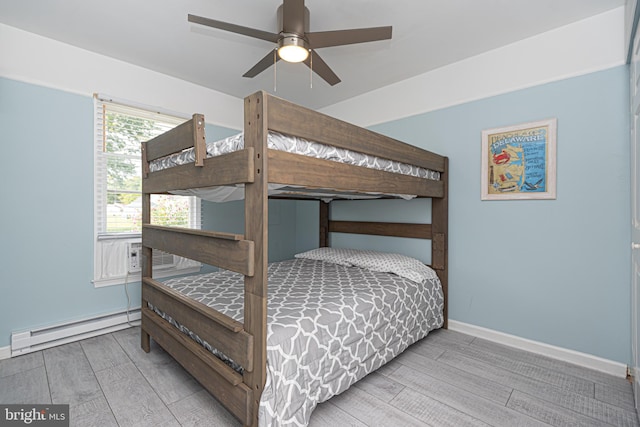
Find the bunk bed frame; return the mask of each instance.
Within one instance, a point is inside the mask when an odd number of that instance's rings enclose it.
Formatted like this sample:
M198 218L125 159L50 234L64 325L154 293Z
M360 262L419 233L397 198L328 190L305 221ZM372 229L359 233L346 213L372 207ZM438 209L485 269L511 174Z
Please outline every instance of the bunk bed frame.
M320 202L320 246L329 246L329 232L341 232L431 239L431 266L439 276L444 294L444 327L447 327L448 158L418 148L296 105L258 91L244 99L244 150L205 159L204 116L195 114L193 119L146 143L142 146L143 180L143 256L141 345L145 352L150 352L150 336L170 354L245 425L257 425L259 401L266 380L268 205L268 182L309 188L394 194L410 194L432 198L431 224L375 223L330 220L329 203ZM245 234L237 234L150 225L150 195L183 189L237 184L245 184ZM215 310L181 295L152 278L151 252L156 249L245 274L244 324ZM353 166L267 149L267 135L269 130L439 171L442 179L434 181ZM149 303L165 312L243 367L243 374L238 373L150 309ZM195 148L196 162L150 173L148 167L150 161L191 147Z

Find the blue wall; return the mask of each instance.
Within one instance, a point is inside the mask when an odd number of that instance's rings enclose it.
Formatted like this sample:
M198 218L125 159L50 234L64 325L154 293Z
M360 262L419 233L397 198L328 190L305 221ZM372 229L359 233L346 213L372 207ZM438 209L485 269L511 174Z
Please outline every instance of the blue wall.
M450 193L449 282L451 319L625 363L630 361L630 204L628 93L628 68L621 67L535 87L375 126L374 130L450 157L451 172ZM558 118L557 159L557 199L526 201L480 201L480 155L482 130L552 117Z
M0 289L0 347L9 345L10 332L126 309L126 297L122 286L95 289L91 282L93 273L93 102L91 98L0 78L0 133L2 140L2 165L0 169L0 229ZM131 290L133 294L139 294L139 288Z

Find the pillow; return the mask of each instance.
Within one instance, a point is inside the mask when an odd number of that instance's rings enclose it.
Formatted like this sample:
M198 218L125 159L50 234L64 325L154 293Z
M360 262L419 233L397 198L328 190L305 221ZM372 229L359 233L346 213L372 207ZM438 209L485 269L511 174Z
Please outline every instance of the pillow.
M354 266L368 269L372 271L393 273L413 281L420 283L430 279L437 278L436 272L417 259L407 256L395 253L389 253L366 250L327 247L323 247L300 253L295 255L295 258L302 258L330 262L349 267Z
M353 266L347 260L349 256L353 255L355 250L349 249L326 247L323 247L314 249L301 253L295 255L295 258L300 258L323 261L330 262L345 266Z
M372 251L355 251L357 252L348 257L346 261L355 266L368 269L372 271L393 273L404 278L420 283L432 279L437 278L435 271L417 259L407 256L395 253L388 253Z

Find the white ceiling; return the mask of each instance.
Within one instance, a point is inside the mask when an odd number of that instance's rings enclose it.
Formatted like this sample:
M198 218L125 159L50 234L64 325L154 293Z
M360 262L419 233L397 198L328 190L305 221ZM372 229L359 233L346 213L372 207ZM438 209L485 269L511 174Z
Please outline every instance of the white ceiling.
M281 97L311 108L318 109L464 59L621 6L626 0L307 0L306 5L310 12L310 32L392 25L393 39L386 41L318 49L318 53L343 81L332 88L315 74L310 82L310 70L302 64L278 62L276 74L273 66L252 80L241 76L274 47L268 42L188 23L188 13L271 32L277 33L276 11L282 0L27 0L0 0L0 23L21 29L204 86L240 98L258 90L265 90Z

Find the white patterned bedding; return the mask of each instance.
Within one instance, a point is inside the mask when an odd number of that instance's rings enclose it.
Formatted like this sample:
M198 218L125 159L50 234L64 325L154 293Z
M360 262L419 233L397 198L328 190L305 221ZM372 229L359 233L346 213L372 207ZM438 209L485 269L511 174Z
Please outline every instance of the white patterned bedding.
M380 158L353 151L306 140L302 138L289 136L271 130L268 134L268 148L352 165L359 166L433 180L440 180L439 172L395 161ZM204 189L178 190L173 193L184 195L195 195L211 201L224 201L241 200L244 196L243 185L238 186L212 187ZM244 149L244 143L243 132L233 136L217 141L207 143L207 157L213 157ZM195 153L193 148L152 161L149 165L149 171L153 172L195 161ZM287 187L280 185L270 184L268 192L272 195L285 193L292 190L296 192L295 187ZM334 195L326 195L326 198L339 197L355 198L353 195ZM412 195L396 195L405 198L412 198Z
M316 405L345 390L352 384L392 359L413 343L427 335L428 331L443 326L443 298L440 283L433 272L427 273L421 283L394 274L357 267L345 260L338 264L317 259L297 258L269 265L268 327L267 332L267 380L261 399L259 413L259 426L306 426ZM242 275L224 270L219 272L170 280L165 283L173 289L222 312L242 322L244 284ZM160 313L164 317L176 324L168 315Z

